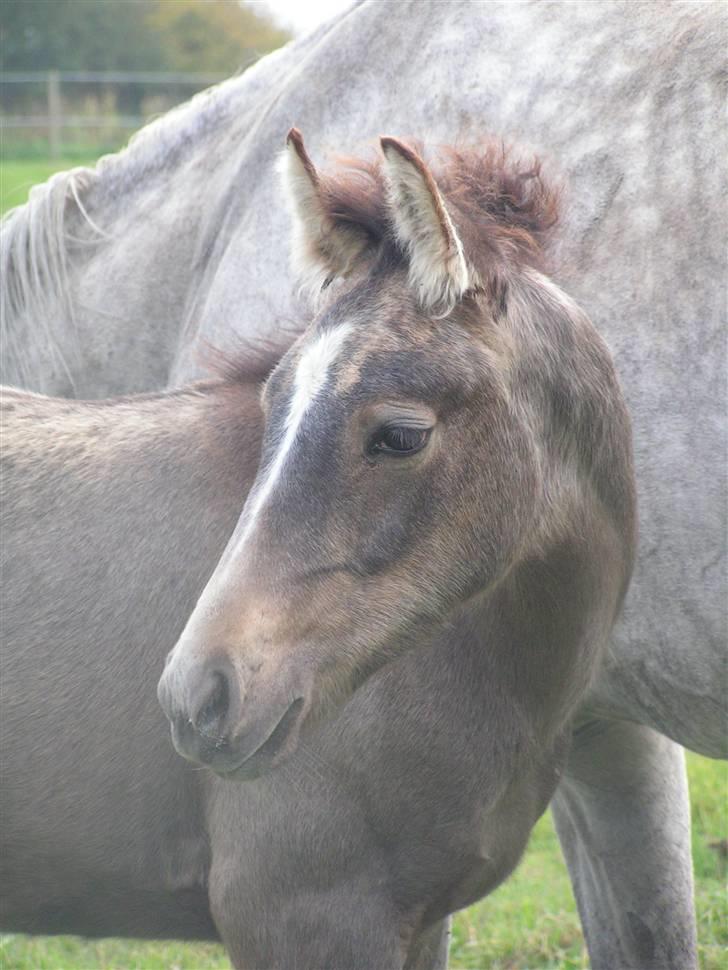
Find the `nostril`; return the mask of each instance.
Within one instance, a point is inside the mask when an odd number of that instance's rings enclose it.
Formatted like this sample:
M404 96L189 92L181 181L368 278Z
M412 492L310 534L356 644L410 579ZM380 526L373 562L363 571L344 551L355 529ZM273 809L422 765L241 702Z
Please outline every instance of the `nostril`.
M222 672L215 672L212 676L213 683L211 690L194 719L194 725L199 734L208 738L220 739L223 733L223 727L230 705L230 690L227 678Z

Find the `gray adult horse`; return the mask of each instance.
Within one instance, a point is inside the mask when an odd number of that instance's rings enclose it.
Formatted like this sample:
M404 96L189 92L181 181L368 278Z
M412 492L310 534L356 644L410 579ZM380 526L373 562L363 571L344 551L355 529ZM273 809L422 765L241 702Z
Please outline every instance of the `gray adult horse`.
M293 121L306 129L315 155L327 146L351 151L383 130L426 133L429 142L484 129L528 143L557 161L569 178L569 199L561 245L561 279L586 309L614 351L633 417L641 514L641 546L631 590L604 669L586 706L572 761L553 804L594 962L604 966L691 966L695 962L688 818L682 752L669 738L709 755L725 755L724 683L725 600L723 416L724 361L719 347L724 308L721 282L724 227L715 203L722 197L720 116L725 13L719 4L412 4L365 3L146 130L128 150L89 171L58 176L3 228L5 380L56 393L94 395L164 386L195 374L199 338L230 348L241 335L254 343L273 319L297 318L299 311L285 285L288 255L271 159Z

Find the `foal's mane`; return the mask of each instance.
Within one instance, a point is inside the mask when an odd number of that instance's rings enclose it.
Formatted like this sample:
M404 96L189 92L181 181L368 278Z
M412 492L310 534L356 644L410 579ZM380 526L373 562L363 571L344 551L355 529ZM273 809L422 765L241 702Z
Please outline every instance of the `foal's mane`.
M275 327L271 327L272 336L260 337L254 345L245 340L241 340L224 350L218 346L206 341L202 342L197 354L197 362L214 378L229 384L240 384L263 383L271 373L292 345L305 329L305 323L302 321L294 325L291 321L277 321Z
M453 219L469 260L483 280L489 278L494 270L525 266L545 270L545 251L559 218L560 190L543 176L541 161L536 157L527 160L501 141L487 140L470 147L445 146L436 150L432 159L426 159ZM321 196L328 215L335 223L364 229L374 244L385 243L399 261L404 261L405 253L395 245L395 233L387 203L387 192L381 157L365 159L343 158L332 172L320 173ZM409 141L421 157L425 157L421 143Z
M539 158L524 160L502 142L486 141L471 147L443 147L437 153L431 169L453 215L468 257L483 281L502 269L524 266L545 269L545 250L559 218L560 191L542 176ZM396 246L381 156L365 158L338 157L330 170L317 173L319 189L327 214L334 223L362 228L371 239L372 246L384 249L388 266L405 261L405 253ZM200 349L200 362L213 374L229 382L263 381L305 328L305 320L288 321L273 328L276 337L260 340L256 347L245 343L224 352L208 343ZM423 153L421 142L410 142L422 157Z

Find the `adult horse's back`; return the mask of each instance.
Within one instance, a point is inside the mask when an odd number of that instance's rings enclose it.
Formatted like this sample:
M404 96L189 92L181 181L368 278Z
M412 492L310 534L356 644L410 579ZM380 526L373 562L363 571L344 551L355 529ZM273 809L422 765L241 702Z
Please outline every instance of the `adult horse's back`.
M353 153L385 131L416 134L431 144L488 132L532 146L568 174L571 203L565 223L563 272L587 298L611 334L621 320L631 338L651 318L696 319L695 290L713 318L722 235L714 205L721 186L717 134L720 115L724 18L719 5L650 4L453 3L421 5L415 1L392 4L362 2L307 37L271 55L244 74L196 98L144 129L123 153L105 158L93 171L82 169L54 177L4 223L2 254L8 281L3 293L5 338L3 380L46 392L102 397L116 391L145 390L181 380L197 367L192 343L197 335L228 345L235 334L253 338L269 330L271 317L297 312L291 288L274 285L288 274L287 224L278 204L273 160L290 125L299 125L315 158L331 147ZM692 292L675 293L675 272L681 271ZM682 218L686 209L712 217Z
M228 348L241 336L255 341L272 320L295 316L294 287L281 286L287 272L286 236L271 160L291 123L304 127L314 156L328 146L353 152L368 138L388 130L444 141L482 129L530 144L565 171L568 200L559 255L560 275L611 345L633 414L642 544L633 583L607 668L596 684L556 811L596 966L690 966L693 955L688 823L681 755L668 736L707 754L726 753L720 693L725 682L724 440L723 269L725 222L715 203L721 197L724 11L720 4L366 3L146 130L128 151L103 163L96 174L59 178L13 217L4 230L6 380L57 393L91 395L161 386L194 375L200 338ZM82 243L61 244L62 230ZM84 212L68 194L76 187Z

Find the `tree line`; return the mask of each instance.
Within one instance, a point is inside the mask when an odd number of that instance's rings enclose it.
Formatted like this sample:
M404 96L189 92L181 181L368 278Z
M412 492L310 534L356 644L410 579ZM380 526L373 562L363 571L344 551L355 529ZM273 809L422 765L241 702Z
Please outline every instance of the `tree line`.
M290 38L258 9L235 0L3 0L0 4L0 71L60 70L65 71L152 71L233 73L248 63L255 54L263 54L285 43Z

